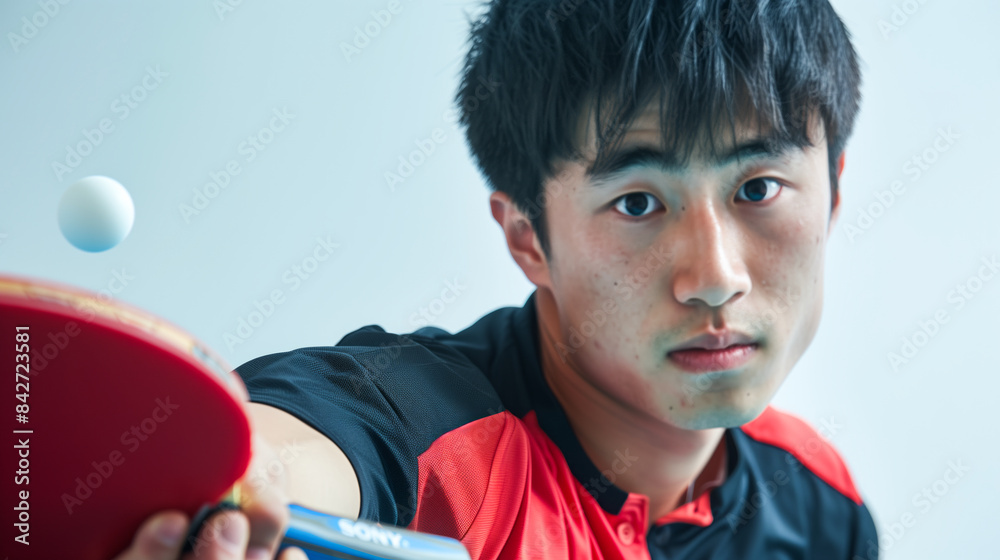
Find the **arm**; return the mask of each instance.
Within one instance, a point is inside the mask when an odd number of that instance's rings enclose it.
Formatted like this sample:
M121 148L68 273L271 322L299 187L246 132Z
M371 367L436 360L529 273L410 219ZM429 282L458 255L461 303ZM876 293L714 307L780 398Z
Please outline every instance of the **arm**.
M315 510L357 520L360 510L360 490L357 476L347 457L340 448L325 436L287 412L271 406L258 403L248 403L248 409L254 431L264 439L277 453L276 459L250 473L250 485L255 484L277 473L284 476L287 482L286 490L290 501Z

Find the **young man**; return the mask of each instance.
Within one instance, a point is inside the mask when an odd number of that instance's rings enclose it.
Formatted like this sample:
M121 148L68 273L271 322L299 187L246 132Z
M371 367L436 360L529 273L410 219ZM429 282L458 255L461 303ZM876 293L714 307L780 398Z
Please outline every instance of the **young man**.
M475 26L458 98L470 148L492 189L490 205L515 261L537 288L522 306L497 309L457 334L429 326L408 334L391 334L374 324L355 330L333 347L304 348L257 358L237 368L247 385L258 432L277 450L293 441L307 451L287 466L290 499L341 515L370 519L461 539L474 558L877 558L875 524L839 455L809 425L767 405L816 332L821 312L825 245L840 209L838 182L860 97L858 64L846 29L826 0L495 0Z

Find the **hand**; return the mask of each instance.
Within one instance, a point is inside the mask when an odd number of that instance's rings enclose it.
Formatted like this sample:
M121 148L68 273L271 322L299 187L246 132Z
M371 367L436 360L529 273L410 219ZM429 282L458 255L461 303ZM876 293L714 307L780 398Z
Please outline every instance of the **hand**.
M213 516L206 524L199 536L199 543L205 543L184 558L223 560L269 560L273 557L268 549L248 548L250 540L248 517L241 512L227 511ZM179 558L189 521L184 514L178 511L168 510L150 517L139 529L130 547L114 560L174 560ZM307 560L306 556L300 549L292 547L283 551L278 560Z
M253 454L249 473L257 473L253 480L240 480L241 511L222 511L212 516L201 529L192 552L184 558L220 560L271 560L284 533L288 520L287 482L281 469L277 475L265 467L278 457L272 447L262 438L255 435L253 439ZM141 526L129 548L113 560L174 560L179 558L190 520L179 511L165 511L152 516ZM282 554L279 560L307 560L305 555L299 548L288 548ZM264 478L259 473L267 473Z

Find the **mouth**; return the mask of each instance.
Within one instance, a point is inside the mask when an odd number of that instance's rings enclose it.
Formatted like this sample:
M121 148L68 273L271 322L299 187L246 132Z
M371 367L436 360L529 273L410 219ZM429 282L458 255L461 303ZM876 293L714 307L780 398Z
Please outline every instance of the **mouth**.
M671 351L667 355L671 362L681 369L693 373L704 373L737 369L750 361L755 354L758 347L757 343L745 343L741 344L735 344L719 349L695 348L688 348Z
M759 346L756 340L746 333L728 330L704 332L690 339L667 353L667 357L680 369L693 373L702 373L735 369L744 366L754 355Z

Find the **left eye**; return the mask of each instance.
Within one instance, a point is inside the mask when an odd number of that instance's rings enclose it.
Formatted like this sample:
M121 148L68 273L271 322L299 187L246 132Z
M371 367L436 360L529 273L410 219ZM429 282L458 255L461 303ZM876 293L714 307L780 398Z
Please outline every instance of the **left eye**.
M737 193L737 198L752 202L759 202L771 199L778 194L782 187L781 183L773 179L767 178L756 178L748 181L741 185Z

